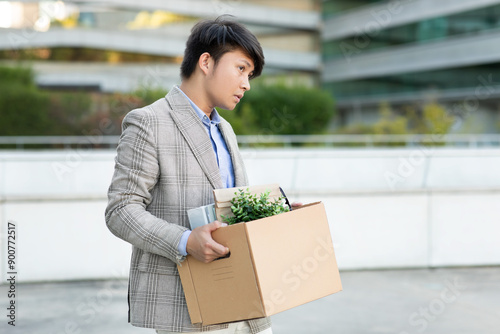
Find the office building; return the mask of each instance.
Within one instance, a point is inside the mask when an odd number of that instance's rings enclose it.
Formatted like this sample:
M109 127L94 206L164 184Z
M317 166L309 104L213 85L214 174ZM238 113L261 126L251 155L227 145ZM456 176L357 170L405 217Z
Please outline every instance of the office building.
M322 33L324 70L322 74L323 87L335 95L343 124L371 122L378 116L377 110L380 103L386 102L395 108L424 103L437 102L445 106L448 111L463 118L464 122L454 130L461 132L498 132L500 121L500 1L465 0L447 1L418 0L372 1L349 1L329 0L323 2L324 28Z

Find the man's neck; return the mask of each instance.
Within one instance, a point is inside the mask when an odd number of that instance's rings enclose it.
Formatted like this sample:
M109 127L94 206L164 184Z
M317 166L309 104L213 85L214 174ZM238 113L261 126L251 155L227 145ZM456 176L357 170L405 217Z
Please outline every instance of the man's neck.
M193 82L192 84L189 80L187 81L183 81L179 87L191 100L199 108L206 114L209 119L211 119L211 115L213 110L213 108L206 103L206 99L202 93L201 97L199 93L204 91L200 88L199 90Z

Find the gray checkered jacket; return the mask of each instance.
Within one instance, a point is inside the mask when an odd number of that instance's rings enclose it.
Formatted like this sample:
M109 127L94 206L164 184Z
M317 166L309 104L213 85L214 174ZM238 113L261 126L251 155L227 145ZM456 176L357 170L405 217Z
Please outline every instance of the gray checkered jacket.
M117 149L114 173L108 194L108 204L105 215L107 226L113 234L133 245L129 282L129 322L136 326L176 332L187 332L227 328L227 324L202 327L191 324L181 283L176 265L184 260L177 248L182 234L189 227L186 210L213 203L213 189L221 188L222 184L214 150L203 124L183 94L175 87L165 97L148 106L129 112L123 120L122 132ZM245 169L238 149L236 137L229 123L221 119L220 130L225 140L233 162L236 186L248 185ZM256 333L271 326L268 318L250 320L251 332Z

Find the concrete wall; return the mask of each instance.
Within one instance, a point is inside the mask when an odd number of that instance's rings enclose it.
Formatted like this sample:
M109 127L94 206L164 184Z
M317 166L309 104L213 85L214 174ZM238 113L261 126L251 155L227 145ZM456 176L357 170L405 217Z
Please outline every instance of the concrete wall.
M252 184L279 182L292 200L305 202L324 201L326 208L340 269L421 267L467 265L500 265L500 161L500 149L462 150L413 148L385 150L333 150L329 149L259 150L242 150ZM4 278L7 271L5 244L8 221L15 222L17 226L17 246L16 267L20 281L32 281L126 277L128 269L131 246L115 237L107 229L104 222L107 188L113 172L114 151L77 151L24 152L0 152L0 186L1 270Z

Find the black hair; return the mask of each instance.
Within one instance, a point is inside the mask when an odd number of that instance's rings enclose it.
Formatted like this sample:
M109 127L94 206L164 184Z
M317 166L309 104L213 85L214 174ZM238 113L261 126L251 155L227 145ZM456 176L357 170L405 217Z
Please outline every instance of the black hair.
M260 44L255 36L245 26L240 23L230 19L228 15L220 16L214 20L204 20L199 22L192 28L191 33L187 41L183 60L181 66L181 78L188 79L194 71L198 62L199 58L203 53L208 52L216 64L225 53L240 49L250 57L254 63L254 68L253 73L250 79L257 77L261 74L265 62L263 52Z

